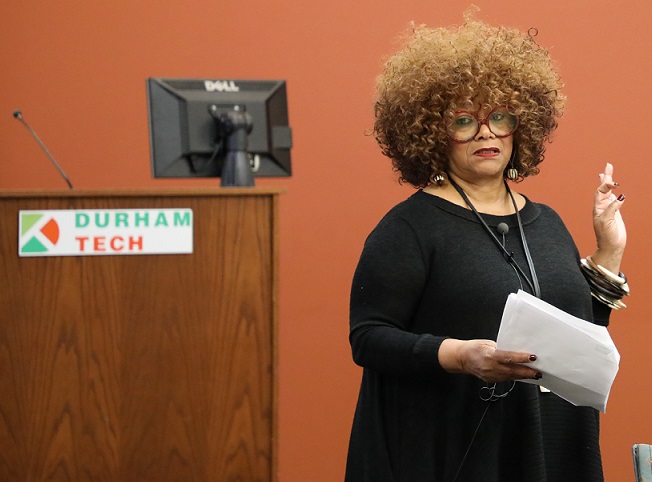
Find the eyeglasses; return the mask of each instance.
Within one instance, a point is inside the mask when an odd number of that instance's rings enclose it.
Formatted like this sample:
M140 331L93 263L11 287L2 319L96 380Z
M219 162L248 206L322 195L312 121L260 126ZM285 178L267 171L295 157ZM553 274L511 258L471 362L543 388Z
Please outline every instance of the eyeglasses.
M447 127L447 134L454 142L461 143L469 142L475 138L483 124L498 138L503 138L512 135L517 129L519 122L518 117L510 112L507 106L498 106L491 111L485 118L480 119L474 114L468 111L457 111L453 120Z

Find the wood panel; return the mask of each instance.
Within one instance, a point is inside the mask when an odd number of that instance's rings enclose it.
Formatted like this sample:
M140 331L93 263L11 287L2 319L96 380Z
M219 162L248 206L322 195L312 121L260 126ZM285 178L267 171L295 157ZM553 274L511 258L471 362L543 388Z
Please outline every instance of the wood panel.
M0 296L0 481L261 481L276 480L276 397L277 195L252 191L233 195L167 193L112 193L59 194L31 197L27 194L0 195L0 266L4 281ZM18 210L22 209L103 209L107 208L192 208L194 215L194 253L190 255L154 255L18 258Z

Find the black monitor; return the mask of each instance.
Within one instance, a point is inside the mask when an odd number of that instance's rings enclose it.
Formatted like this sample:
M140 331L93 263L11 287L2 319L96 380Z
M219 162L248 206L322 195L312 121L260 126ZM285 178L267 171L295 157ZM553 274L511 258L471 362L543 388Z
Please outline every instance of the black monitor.
M292 136L288 121L286 82L281 80L176 79L148 78L147 87L152 173L154 178L221 177L223 186L254 185L253 176L282 177L291 176L291 158Z

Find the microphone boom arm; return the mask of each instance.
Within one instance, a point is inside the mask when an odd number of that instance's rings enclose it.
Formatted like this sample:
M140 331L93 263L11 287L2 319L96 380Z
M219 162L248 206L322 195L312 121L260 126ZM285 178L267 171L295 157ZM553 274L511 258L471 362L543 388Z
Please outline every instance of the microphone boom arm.
M33 129L23 118L21 111L18 110L13 112L13 116L21 122L30 132L39 144L61 175L66 182L70 189L73 189L73 185L66 174L54 158L41 140Z

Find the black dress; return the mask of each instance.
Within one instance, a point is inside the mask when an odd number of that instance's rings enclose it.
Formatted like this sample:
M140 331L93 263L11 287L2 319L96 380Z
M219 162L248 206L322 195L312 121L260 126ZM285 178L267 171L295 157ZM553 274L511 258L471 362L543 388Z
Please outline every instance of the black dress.
M364 370L351 436L346 469L346 482L418 482L457 481L603 481L599 439L599 414L592 408L574 406L551 393L540 393L537 386L517 382L510 394L493 402L482 401L485 383L470 375L445 373L438 363L438 348L445 338L495 340L508 294L527 288L471 211L420 190L390 211L368 237L353 279L350 310L350 340L354 359ZM528 201L520 213L541 288L542 299L575 316L607 326L610 310L592 299L589 288L579 268L579 256L573 240L557 214L550 207ZM510 226L505 245L524 271L528 271L515 216L482 216L493 230L502 221ZM501 383L496 393L508 391L512 383Z

